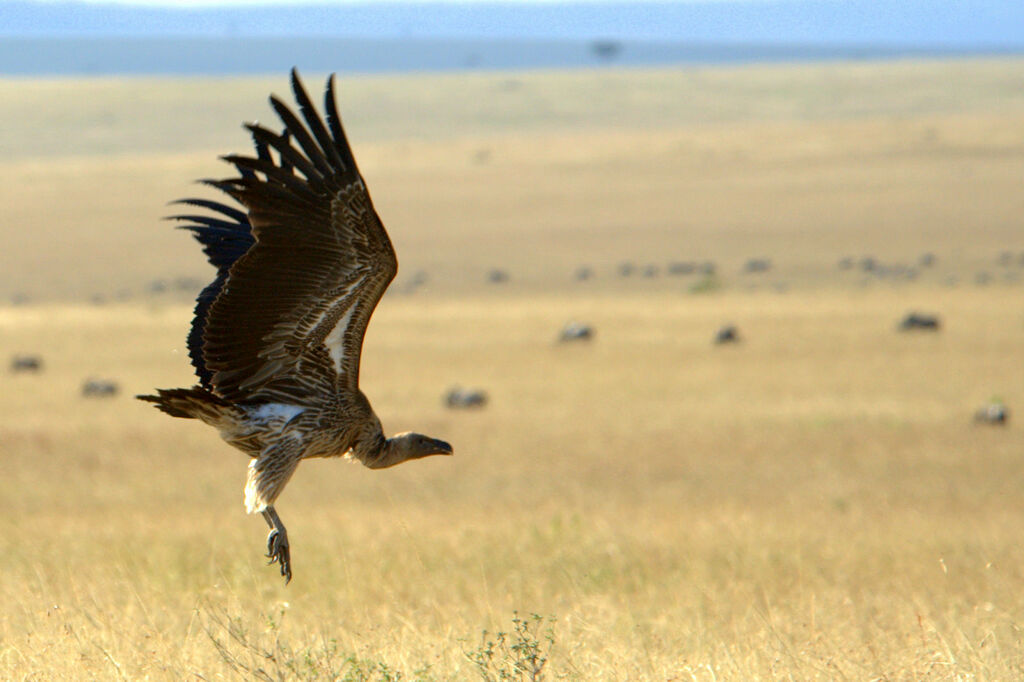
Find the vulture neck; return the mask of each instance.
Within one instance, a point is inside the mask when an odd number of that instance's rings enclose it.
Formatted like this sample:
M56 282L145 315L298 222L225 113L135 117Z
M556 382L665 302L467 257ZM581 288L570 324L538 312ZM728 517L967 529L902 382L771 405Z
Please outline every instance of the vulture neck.
M391 467L410 459L408 450L403 441L392 438L388 438L382 440L376 450L370 457L364 460L367 466L373 469L381 469Z
M364 464L372 469L381 469L391 467L418 456L410 447L409 441L403 437L404 433L397 436L385 439L383 435L373 449L364 457L360 457Z

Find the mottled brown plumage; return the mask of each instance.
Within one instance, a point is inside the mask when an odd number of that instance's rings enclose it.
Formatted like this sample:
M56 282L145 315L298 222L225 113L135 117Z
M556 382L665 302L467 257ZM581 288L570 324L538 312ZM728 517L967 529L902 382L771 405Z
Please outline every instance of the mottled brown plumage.
M189 389L158 389L157 395L137 396L175 417L196 418L217 428L225 440L251 457L244 499L249 513L261 512L269 525L268 556L278 563L287 583L291 578L290 550L285 528L272 506L303 458L347 456L371 468L386 468L411 459L452 452L450 444L412 432L385 438L380 422L358 384L363 337L372 312L398 269L391 241L375 211L347 141L335 103L333 76L328 80L325 97L326 123L317 113L294 69L291 84L302 119L274 96L269 101L285 126L281 135L254 123L247 126L255 143L255 156L230 155L223 158L237 169L239 177L205 183L224 191L245 210L201 198L179 201L207 212L174 216L194 235L219 273L198 297L188 348L201 384Z

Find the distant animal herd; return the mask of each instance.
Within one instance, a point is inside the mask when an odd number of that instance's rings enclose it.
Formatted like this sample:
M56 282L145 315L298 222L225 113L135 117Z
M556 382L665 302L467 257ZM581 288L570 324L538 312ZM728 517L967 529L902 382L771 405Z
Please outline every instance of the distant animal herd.
M674 260L663 263L637 263L625 260L605 269L589 264L578 265L570 274L570 280L581 283L590 282L603 278L649 280L665 277L674 278L698 277L689 286L690 293L704 293L718 289L723 268L713 260ZM862 275L861 284L873 281L914 281L925 271L936 267L940 260L933 252L924 252L911 262L886 262L872 255L841 257L835 264L835 271ZM1019 281L1024 275L1024 252L1002 250L991 260L991 268L974 272L970 279L975 285L984 286L1001 280L1010 283ZM146 296L186 296L191 298L206 285L203 280L194 277L179 277L171 279L154 279L143 288ZM776 272L776 265L772 259L765 257L750 257L739 266L738 273L752 283L757 277ZM425 270L416 270L396 287L395 291L411 295L429 283L430 279ZM514 275L506 269L495 267L484 272L483 282L488 285L508 285L514 281ZM88 298L92 304L101 305L114 301L126 301L135 297L132 291L122 290L110 295L97 293ZM18 306L33 303L33 297L25 291L9 295L10 304ZM949 273L940 283L954 287L961 279ZM775 281L772 286L779 290L787 290L785 281Z
M711 260L674 260L663 264L620 261L607 275L621 279L651 279L659 277L699 277L699 281L689 288L694 294L713 289L721 267ZM913 280L923 271L937 266L938 258L932 252L924 252L912 263L886 263L873 256L845 256L837 261L836 268L839 272L858 272L876 279ZM453 410L474 410L486 407L490 399L485 389L454 386L442 394L442 405ZM943 326L940 317L933 313L909 311L896 323L896 330L907 333L939 332ZM148 295L186 294L192 296L203 287L203 282L197 278L181 277L171 280L154 280L145 288ZM595 326L576 320L566 322L554 338L557 345L591 344L596 337ZM109 399L121 394L119 383L109 378L90 377L82 380L79 391L82 398ZM1024 266L1024 252L1001 251L995 258L994 266L1003 271L1004 280L1014 281ZM44 360L39 355L29 353L12 355L8 371L13 374L41 374L44 370ZM978 424L1006 425L1010 413L1003 403L996 401L978 408L973 419ZM714 346L739 345L744 338L736 325L729 323L718 328L711 337ZM768 257L751 257L738 268L741 275L755 276L773 272L776 266ZM591 265L580 265L572 271L571 280L583 283L600 278L601 269ZM492 285L508 285L514 278L507 269L493 268L485 272L485 283ZM411 294L429 282L426 271L415 271L400 290ZM997 279L990 271L975 272L973 282L978 285L988 284ZM31 298L22 292L11 296L12 305L30 304ZM95 295L91 299L94 304L107 303L107 296ZM128 292L121 292L113 299L124 300L131 297ZM953 285L956 281L950 276L944 283Z
M477 410L487 406L490 399L485 389L463 387L456 385L442 394L442 405L452 410ZM899 332L938 332L942 329L941 318L936 314L910 310L894 327ZM556 345L571 345L592 343L596 337L596 331L593 325L573 320L568 322L560 329L555 338ZM115 397L121 393L119 384L112 379L90 377L82 381L79 394L84 398L99 399ZM978 408L973 415L974 423L1005 426L1009 419L1009 409L1000 401L996 400ZM9 373L30 375L43 373L45 365L43 358L36 354L14 354L9 361ZM716 346L738 345L743 338L737 326L730 323L722 326L715 331L712 337L712 344ZM771 266L761 262L755 269Z
M113 397L119 394L120 388L116 381L98 378L88 378L83 381L80 390L81 397L100 398L106 398ZM14 354L9 364L9 371L14 374L39 374L43 372L44 362L41 356L33 354Z

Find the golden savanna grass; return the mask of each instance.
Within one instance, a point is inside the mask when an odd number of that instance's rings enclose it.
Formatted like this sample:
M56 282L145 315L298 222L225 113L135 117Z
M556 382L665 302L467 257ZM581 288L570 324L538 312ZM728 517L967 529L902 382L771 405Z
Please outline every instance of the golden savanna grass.
M551 648L536 625L549 676L576 679L1018 679L1024 674L1024 469L1019 425L976 427L971 413L991 399L1024 406L1024 285L999 253L1024 253L1024 61L980 61L343 79L340 90L350 138L398 251L403 271L373 319L366 341L362 385L389 432L414 429L452 441L457 453L378 473L334 460L305 462L278 504L292 540L295 578L287 588L261 557L266 525L241 509L245 459L199 423L169 419L128 396L192 382L184 341L191 310L184 293L145 294L150 281L208 275L196 245L158 221L165 201L195 191L187 180L223 174L213 155L246 147L236 126L269 91L285 92L285 79L0 81L0 106L11 148L0 163L5 259L0 294L28 296L30 303L0 308L0 352L38 352L47 364L41 375L3 374L0 398L0 604L0 677L7 679L228 679L259 676L425 680L478 679L483 630L512 632L514 615L553 617ZM616 265L715 260L716 277L618 278ZM839 257L873 255L882 265L913 264L927 251L937 260L912 280L836 269ZM454 383L487 389L491 404L479 411L448 411L440 397ZM942 315L940 333L898 334L895 323L911 308ZM557 332L570 318L592 323L598 332L590 344L558 345ZM88 376L115 378L123 393L109 401L79 397ZM714 348L710 337L726 321L739 325L741 344ZM751 256L773 259L771 272L744 276L740 267ZM493 266L511 273L503 286L485 283ZM586 263L594 279L576 283L571 274ZM407 285L421 269L429 279L412 294Z

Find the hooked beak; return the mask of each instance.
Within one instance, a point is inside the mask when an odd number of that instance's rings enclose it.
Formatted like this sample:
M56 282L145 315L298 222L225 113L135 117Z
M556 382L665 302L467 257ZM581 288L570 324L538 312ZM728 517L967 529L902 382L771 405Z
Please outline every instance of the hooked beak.
M451 445L444 441L436 439L431 439L431 447L435 450L435 454L449 455L453 455L453 450Z

